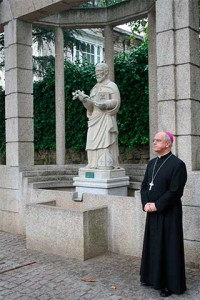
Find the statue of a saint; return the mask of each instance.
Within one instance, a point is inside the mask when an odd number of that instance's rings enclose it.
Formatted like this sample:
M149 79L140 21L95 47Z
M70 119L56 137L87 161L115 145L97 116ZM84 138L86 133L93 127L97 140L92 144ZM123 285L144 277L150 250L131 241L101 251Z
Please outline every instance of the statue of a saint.
M120 106L120 95L119 90L116 84L108 79L109 69L107 64L103 63L100 63L96 65L95 71L97 83L92 89L89 96L82 91L78 90L73 93L73 99L79 99L87 110L88 123L88 127L86 148L87 152L88 162L87 168L98 168L98 162L101 157L108 154L112 160L114 168L119 168L118 159L119 154L118 147L118 131L116 117L117 112Z

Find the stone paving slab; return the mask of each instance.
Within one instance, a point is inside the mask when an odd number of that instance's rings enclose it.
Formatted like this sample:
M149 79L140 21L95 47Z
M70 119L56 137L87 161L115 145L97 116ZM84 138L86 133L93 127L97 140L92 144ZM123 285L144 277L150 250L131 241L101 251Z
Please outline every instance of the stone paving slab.
M47 254L35 251L31 251L26 249L25 237L10 234L4 232L0 232L0 300L80 300L147 300L161 299L159 292L148 287L140 287L139 276L140 259L128 256L122 256L109 253L83 262L75 259L67 259L59 256ZM182 295L173 295L168 299L185 299L196 300L200 299L200 293L199 270L188 268L186 270L188 291Z

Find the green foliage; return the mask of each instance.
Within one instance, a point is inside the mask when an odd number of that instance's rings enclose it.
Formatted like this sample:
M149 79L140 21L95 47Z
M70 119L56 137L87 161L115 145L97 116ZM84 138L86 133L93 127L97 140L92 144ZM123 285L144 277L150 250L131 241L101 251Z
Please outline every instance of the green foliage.
M72 101L72 92L77 89L84 90L87 94L95 83L94 72L94 66L86 64L84 65L76 65L67 61L65 63L65 87L66 131L66 148L70 148L76 150L83 150L85 146L87 127L86 111L82 104L78 101ZM54 68L49 67L43 80L34 83L34 117L35 139L35 149L52 149L56 147L55 128L55 77Z
M134 21L130 23L131 33L131 39L135 39L135 34L137 34L144 37L143 38L145 41L147 38L148 21L147 18L142 18L144 19L140 19L136 21Z
M48 56L33 56L33 74L40 78L42 78L48 73L49 69L54 69L55 65L55 60L54 56L50 55Z
M72 92L78 89L83 90L87 95L96 82L94 74L94 66L89 64L78 65L78 64L75 65L69 62L65 62L65 85L66 103L65 108L66 106L66 148L70 148L76 150L84 150L85 148L87 129L87 123L86 110L80 102L79 100L72 100Z
M106 5L106 7L121 3L122 2L126 1L124 0L99 0L98 2L98 6L103 7L105 7Z
M94 0L90 1L88 3L79 5L79 7L84 8L102 7L106 7L121 3L121 2L128 1L126 0Z
M55 76L53 68L49 68L46 75L43 80L34 83L34 123L35 149L54 149L56 144L55 133Z
M122 52L117 55L115 59L115 80L119 88L121 95L121 106L118 115L119 139L119 145L124 145L130 148L137 144L146 144L149 139L149 122L148 99L148 57L147 44L142 42L141 46L133 47L131 51Z

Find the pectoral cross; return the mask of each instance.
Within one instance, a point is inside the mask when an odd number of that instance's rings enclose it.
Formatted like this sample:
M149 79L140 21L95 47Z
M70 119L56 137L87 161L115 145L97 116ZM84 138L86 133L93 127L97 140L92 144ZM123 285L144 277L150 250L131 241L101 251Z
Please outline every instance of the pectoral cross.
M155 184L151 181L149 185L149 190L151 190L154 185Z

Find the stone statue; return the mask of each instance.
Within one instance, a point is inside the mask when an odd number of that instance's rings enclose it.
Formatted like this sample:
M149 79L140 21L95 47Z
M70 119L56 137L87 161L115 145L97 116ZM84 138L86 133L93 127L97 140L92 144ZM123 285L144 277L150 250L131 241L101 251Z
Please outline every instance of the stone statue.
M95 71L97 83L92 89L89 96L82 91L78 90L73 93L73 100L79 99L87 110L88 124L87 141L86 146L88 162L87 168L95 168L104 169L119 168L118 159L119 154L118 147L118 132L116 116L120 106L120 95L119 90L116 84L108 79L109 69L107 64L103 63L100 63L96 65Z

